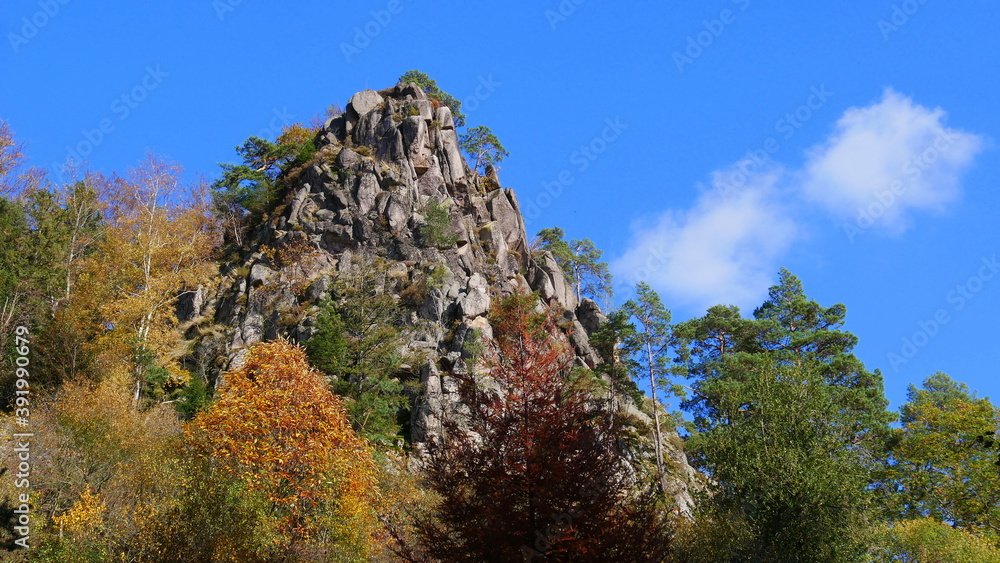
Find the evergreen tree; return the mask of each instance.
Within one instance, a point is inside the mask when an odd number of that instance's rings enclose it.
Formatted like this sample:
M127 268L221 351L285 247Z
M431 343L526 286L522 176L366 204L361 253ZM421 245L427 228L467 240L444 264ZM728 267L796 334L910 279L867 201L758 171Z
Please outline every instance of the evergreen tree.
M672 333L670 311L665 308L658 294L646 282L640 282L636 288L636 299L628 301L622 309L638 323L637 331L628 338L626 346L636 354L640 368L636 375L648 377L654 422L654 442L657 470L661 492L666 495L668 488L663 451L663 433L661 423L661 404L658 391L665 388L667 393L674 393L678 391L668 378L675 371L669 354L674 342Z
M866 468L850 445L852 437L848 426L842 423L843 415L823 377L811 369L757 361L751 364L737 377L728 378L725 392L718 395L715 407L716 425L689 438L688 446L713 483L711 494L699 499L697 519L726 520L726 526L700 531L707 536L694 543L702 553L713 554L710 559L692 558L696 561L763 561L784 562L807 561L860 561L866 549L860 533L866 529L872 502Z
M596 371L609 377L609 400L613 405L619 397L624 396L632 400L636 405L641 405L645 397L633 380L640 368L634 357L638 352L635 326L630 321L631 316L627 311L621 309L608 313L607 319L590 337L590 342L603 361L597 366Z
M782 269L779 284L771 288L768 300L756 310L753 319L742 319L737 307L713 306L706 316L679 324L674 331L692 383L693 396L682 405L694 413L697 432L688 442L695 461L712 475L716 487L705 511L745 523L744 547L731 560L852 560L859 552L858 534L871 514L870 488L876 461L882 453L892 415L886 411L880 372L869 372L851 352L858 338L841 330L847 310L841 305L825 308L805 296L799 279ZM793 536L780 530L797 530Z
M474 159L472 169L478 171L480 167L495 166L504 160L509 154L489 127L483 126L478 126L471 129L466 133L459 136L459 148Z
M16 327L25 320L26 287L21 283L28 270L27 256L23 251L29 235L26 217L23 208L15 202L0 196L0 364L9 375L13 370L6 369L7 347ZM3 380L11 380L8 375Z
M405 336L401 328L403 313L390 294L382 291L381 266L377 259L363 257L354 261L351 268L341 273L334 283L331 297L324 302L317 320L317 330L306 345L311 360L319 369L335 378L332 384L335 392L345 397L350 420L357 431L376 444L389 445L398 440L401 429L397 419L401 409L409 404L396 372L406 359L399 353Z
M785 365L814 367L826 381L837 402L845 412L845 421L851 421L855 441L861 441L871 447L879 447L888 431L887 424L895 418L886 408L888 401L884 398L883 380L880 371L869 372L852 351L858 340L854 334L840 330L846 319L846 308L842 303L825 308L805 296L800 280L786 269L779 272L779 283L770 289L769 299L753 313L759 332L756 344L770 357Z
M58 192L45 189L32 190L26 195L27 209L33 227L29 255L38 272L31 282L53 309L70 300L75 279L83 260L98 240L102 224L98 194L91 183L91 179L78 181Z
M282 196L285 187L280 179L282 173L306 162L316 150L312 132L298 124L285 127L280 136L273 142L253 136L235 149L242 160L241 164L220 163L223 175L212 185L215 213L226 226L226 234L232 236L236 245L241 245L244 232L248 226L256 222L275 205Z
M613 294L612 277L606 262L602 262L603 251L598 249L590 239L564 241L565 233L560 227L542 229L538 234L537 249L551 252L562 269L567 281L574 286L578 300L586 296L594 299L607 306Z
M466 116L461 112L461 102L446 92L440 89L435 80L430 78L427 74L417 70L409 70L400 77L399 82L406 83L414 83L424 91L431 99L436 101L449 108L451 111L454 121L456 127L461 127L465 125L465 120Z

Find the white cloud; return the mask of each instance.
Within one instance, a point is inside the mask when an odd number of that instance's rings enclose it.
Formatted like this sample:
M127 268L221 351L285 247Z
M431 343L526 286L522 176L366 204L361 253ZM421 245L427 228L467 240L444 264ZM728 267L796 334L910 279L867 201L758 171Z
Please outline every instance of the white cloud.
M919 105L888 88L880 101L867 107L848 109L837 122L833 133L822 143L809 150L802 170L789 172L776 168L762 171L746 160L711 175L712 189L702 194L690 210L667 210L651 222L633 226L628 251L611 265L621 289L630 289L637 281L646 281L660 293L668 307L702 308L717 304L735 304L748 311L762 303L786 253L804 229L808 206L817 206L841 218L856 219L865 214L867 222L857 221L860 229L876 226L893 235L907 229L913 211L940 211L961 195L960 177L983 146L981 137L944 126L945 111Z
M650 224L634 226L629 250L611 265L621 285L633 286L637 281L645 281L658 290L668 307L682 306L704 308L718 303L732 304L751 309L762 302L779 266L777 261L786 252L798 229L781 202L775 183L781 174L777 171L751 177L742 189L736 190L724 183L730 171L718 171L712 177L713 190L702 195L693 209L683 212L668 210Z
M911 210L941 211L961 195L960 177L982 147L981 137L944 126L945 113L941 108L929 109L890 89L886 89L881 101L868 107L848 109L838 121L832 134L825 142L808 151L806 164L800 174L804 197L839 216L878 226L890 233L897 234L906 229L911 220Z

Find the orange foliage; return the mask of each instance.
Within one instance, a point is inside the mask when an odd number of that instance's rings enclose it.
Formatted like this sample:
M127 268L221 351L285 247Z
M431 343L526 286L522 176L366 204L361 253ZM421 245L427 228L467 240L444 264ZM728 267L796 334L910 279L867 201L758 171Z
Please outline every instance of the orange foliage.
M212 407L195 418L187 430L197 454L211 459L250 489L262 493L279 514L281 530L291 545L321 541L321 536L364 548L369 547L375 526L373 507L376 501L376 470L369 444L352 430L340 398L331 393L323 376L309 365L303 349L282 340L255 346L249 350L242 366L225 374L225 384Z
M299 146L303 145L314 137L316 131L306 128L300 123L294 123L283 128L282 133L276 138L276 143L280 145Z

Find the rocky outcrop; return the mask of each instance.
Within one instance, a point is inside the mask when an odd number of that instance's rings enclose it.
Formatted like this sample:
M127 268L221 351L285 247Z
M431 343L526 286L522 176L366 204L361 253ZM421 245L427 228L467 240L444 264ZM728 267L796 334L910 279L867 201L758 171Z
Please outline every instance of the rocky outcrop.
M366 90L352 96L344 113L327 121L317 136L317 152L311 162L289 174L290 189L284 201L254 233L241 265L228 272L219 288L206 289L185 302L182 317L213 317L215 329L199 340L187 363L217 374L242 359L242 352L257 342L281 336L304 342L311 336L319 302L329 291L332 280L359 256L379 257L384 265L384 289L400 301L402 290L420 281L430 269L438 269L437 282L410 304L413 337L407 347L430 360L416 367L423 386L422 399L412 412L411 433L414 442L424 441L440 430L442 417L458 408L455 376L470 371L467 342L475 335L493 336L487 313L496 298L514 293L537 292L543 305L561 313L579 366L593 367L601 360L588 341L605 317L598 306L587 298L580 302L551 253L532 253L515 192L501 187L495 173L484 179L469 170L462 155L450 110L431 100L414 84L402 84L381 92ZM446 240L427 240L426 227L431 206L447 209ZM689 470L683 452L675 451L682 472ZM214 366L205 358L223 358Z

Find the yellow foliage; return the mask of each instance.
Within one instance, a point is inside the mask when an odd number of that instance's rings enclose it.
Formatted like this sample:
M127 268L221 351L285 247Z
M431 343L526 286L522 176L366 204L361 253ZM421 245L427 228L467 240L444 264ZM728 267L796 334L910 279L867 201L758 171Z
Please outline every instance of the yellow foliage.
M102 237L84 267L78 282L78 293L95 295L86 302L93 308L102 336L91 343L90 350L106 373L127 374L144 386L143 365L136 361L137 350L145 350L152 354L155 365L166 370L167 376L161 386L167 390L185 385L191 376L178 363L182 338L174 311L177 296L207 282L217 271L212 258L219 238L205 194L191 190L179 182L179 168L150 157L124 178L95 180L104 198L112 202Z
M102 522L102 517L107 508L97 495L93 493L89 485L80 495L80 499L73 505L71 509L53 519L61 531L77 534L100 526Z
M32 530L41 543L66 535L63 545L68 549L84 546L97 546L115 553L134 550L144 543L151 525L163 518L177 493L179 480L176 452L182 428L175 412L168 405L140 411L131 399L132 384L128 374L111 374L99 383L68 382L54 395L39 402L32 411L32 459L45 461L32 464L31 486L36 515L56 515L50 520L39 519Z
M902 521L884 530L881 538L876 538L877 547L872 551L876 561L896 561L920 563L978 563L990 561L1000 561L1000 549L987 539L930 517Z
M716 513L712 511L700 511L693 521L686 518L678 518L674 548L679 560L694 563L712 563L733 560L739 555L741 549L754 540L746 521L738 515L730 513Z

